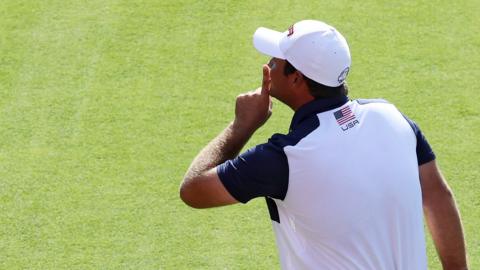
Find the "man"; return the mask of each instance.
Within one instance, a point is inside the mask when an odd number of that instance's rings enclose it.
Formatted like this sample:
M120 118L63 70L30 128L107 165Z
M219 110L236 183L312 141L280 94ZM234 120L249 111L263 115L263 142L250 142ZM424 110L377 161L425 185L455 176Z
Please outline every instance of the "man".
M265 196L276 237L282 269L427 269L427 263L422 208L444 269L467 269L466 256L461 222L452 193L435 163L435 155L417 125L398 111L394 105L382 100L348 100L345 80L351 65L350 53L346 40L335 28L319 21L306 20L296 23L283 33L260 27L254 34L254 46L261 52L272 57L268 65L263 65L263 80L261 89L237 96L234 121L199 153L190 166L181 187L180 196L185 203L196 208L205 208L246 202L257 197ZM295 111L288 135L274 134L266 144L260 144L238 156L239 152L255 131L266 122L271 113L271 97L277 98Z

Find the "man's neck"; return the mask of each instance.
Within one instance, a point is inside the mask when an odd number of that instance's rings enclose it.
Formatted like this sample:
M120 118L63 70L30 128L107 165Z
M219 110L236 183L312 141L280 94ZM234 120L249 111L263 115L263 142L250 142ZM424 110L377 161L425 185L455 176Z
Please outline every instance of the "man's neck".
M312 96L310 95L306 95L301 97L300 97L294 100L289 104L287 104L292 110L296 112L299 108L308 103L316 99Z

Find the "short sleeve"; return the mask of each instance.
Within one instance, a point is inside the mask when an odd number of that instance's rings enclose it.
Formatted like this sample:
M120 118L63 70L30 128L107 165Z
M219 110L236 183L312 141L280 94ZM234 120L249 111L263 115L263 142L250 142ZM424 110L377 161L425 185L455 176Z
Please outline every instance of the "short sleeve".
M418 126L415 122L404 115L405 118L412 128L417 140L416 149L417 158L419 166L429 162L433 160L435 160L436 157L433 151L426 138Z
M285 198L288 186L288 174L289 172L287 159L282 147L278 145L277 146L272 139L267 143L258 145L246 151L234 159L225 162L217 167L217 172L221 181L229 193L240 202L245 203L254 198L259 197L269 197L283 200Z

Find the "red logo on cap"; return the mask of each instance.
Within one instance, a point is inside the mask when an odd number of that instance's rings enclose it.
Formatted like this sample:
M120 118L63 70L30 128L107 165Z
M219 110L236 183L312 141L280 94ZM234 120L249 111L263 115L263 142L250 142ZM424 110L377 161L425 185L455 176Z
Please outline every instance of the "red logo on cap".
M292 25L288 28L288 32L287 37L291 37L289 36L293 35L294 31L294 25Z

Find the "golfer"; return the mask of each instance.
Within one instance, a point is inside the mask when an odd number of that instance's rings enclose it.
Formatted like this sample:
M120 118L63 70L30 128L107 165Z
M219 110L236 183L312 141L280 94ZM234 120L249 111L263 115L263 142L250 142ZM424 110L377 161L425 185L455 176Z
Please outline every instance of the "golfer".
M253 198L265 197L277 242L282 269L397 269L419 270L427 268L427 260L423 219L424 215L444 269L467 269L466 256L462 226L453 195L437 166L434 153L418 126L386 100L349 100L345 80L350 70L351 58L346 39L333 27L317 20L299 21L283 33L260 27L253 36L254 47L262 53L272 57L268 65L263 65L263 81L260 89L237 96L234 120L197 155L187 172L180 190L181 199L191 207L204 208L247 202ZM265 123L271 114L272 106L271 97L278 99L295 111L287 134L274 134L266 143L258 145L239 155L240 151L255 131Z

